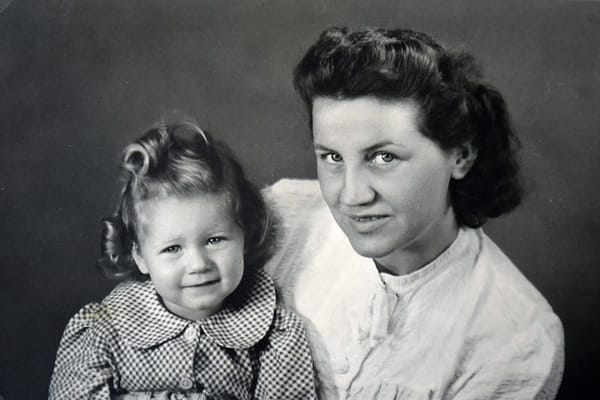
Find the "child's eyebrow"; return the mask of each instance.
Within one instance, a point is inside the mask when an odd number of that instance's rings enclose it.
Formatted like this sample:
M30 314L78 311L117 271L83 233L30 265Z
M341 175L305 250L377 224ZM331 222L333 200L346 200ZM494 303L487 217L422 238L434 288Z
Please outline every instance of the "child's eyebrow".
M154 241L150 241L149 243L151 247L160 247L178 242L182 240L182 238L178 236L174 237L171 237Z

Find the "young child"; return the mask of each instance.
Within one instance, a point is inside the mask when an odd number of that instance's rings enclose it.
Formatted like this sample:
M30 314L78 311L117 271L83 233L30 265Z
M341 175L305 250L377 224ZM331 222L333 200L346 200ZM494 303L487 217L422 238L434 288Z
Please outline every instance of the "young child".
M273 281L261 270L269 256L272 238L269 214L260 194L246 178L240 166L226 145L210 137L194 124L184 123L176 125L163 125L151 130L125 149L122 163L125 181L115 216L103 220L101 268L110 276L125 279L100 303L87 304L68 323L59 347L50 388L50 399L107 399L143 391L143 398L311 399L315 397L312 362L304 330L298 317L276 306Z

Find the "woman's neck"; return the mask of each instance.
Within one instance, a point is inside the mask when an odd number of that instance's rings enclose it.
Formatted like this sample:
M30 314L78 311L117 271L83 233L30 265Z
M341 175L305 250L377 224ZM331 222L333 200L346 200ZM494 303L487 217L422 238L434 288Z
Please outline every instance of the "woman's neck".
M459 229L454 213L450 210L438 223L428 229L419 237L415 239L410 243L383 257L374 260L379 272L383 272L398 276L403 275L407 275L422 268L434 260L450 246L457 237Z

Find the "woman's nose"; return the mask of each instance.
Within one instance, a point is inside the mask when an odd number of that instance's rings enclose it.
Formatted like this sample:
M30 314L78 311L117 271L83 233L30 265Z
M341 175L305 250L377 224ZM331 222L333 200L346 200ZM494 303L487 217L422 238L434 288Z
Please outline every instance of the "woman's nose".
M375 192L372 187L369 178L366 173L358 168L346 168L345 172L343 176L343 180L339 198L340 202L346 206L358 206L370 203L375 197Z

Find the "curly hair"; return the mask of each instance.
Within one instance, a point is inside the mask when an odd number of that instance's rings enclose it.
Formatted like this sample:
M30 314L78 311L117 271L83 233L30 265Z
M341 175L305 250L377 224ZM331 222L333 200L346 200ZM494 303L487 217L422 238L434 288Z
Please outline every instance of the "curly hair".
M294 86L308 109L311 128L313 100L318 97L345 99L369 96L387 100L406 100L414 102L420 107L419 126L421 133L438 144L444 150L454 149L469 143L477 150L477 157L469 173L460 180L452 179L449 190L451 203L460 226L479 227L487 220L512 210L521 202L522 189L516 153L520 144L513 130L505 101L499 91L484 81L480 68L469 53L451 51L425 33L408 30L387 30L376 27L354 32L346 28L332 27L324 31L303 57L294 70Z
M140 231L138 209L141 202L149 199L170 196L181 198L206 193L224 195L236 222L245 233L244 276L241 287L251 281L256 274L256 270L266 262L271 254L273 235L271 215L259 191L246 177L241 166L226 143L214 139L193 123L184 122L175 124L159 124L125 148L121 162L123 184L115 214L102 220L103 228L101 236L101 257L98 261L98 266L107 277L119 280L130 278L143 281L149 277L140 273L132 257L132 247L138 243Z

